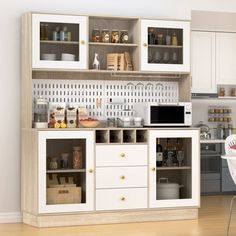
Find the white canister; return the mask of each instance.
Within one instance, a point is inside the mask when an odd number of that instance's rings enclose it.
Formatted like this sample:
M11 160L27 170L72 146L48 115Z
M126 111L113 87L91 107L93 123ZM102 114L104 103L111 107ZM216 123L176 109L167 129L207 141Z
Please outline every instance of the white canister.
M178 199L180 198L179 194L179 190L181 187L185 187L182 185L177 184L179 183L169 183L168 178L160 178L158 179L157 188L157 200L174 199Z

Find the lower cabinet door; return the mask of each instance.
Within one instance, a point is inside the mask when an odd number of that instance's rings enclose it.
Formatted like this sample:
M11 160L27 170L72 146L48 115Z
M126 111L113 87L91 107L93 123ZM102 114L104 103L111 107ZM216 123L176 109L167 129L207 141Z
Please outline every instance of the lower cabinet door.
M129 189L102 189L96 190L96 210L107 210L126 209L132 209L147 208L147 188L131 188Z

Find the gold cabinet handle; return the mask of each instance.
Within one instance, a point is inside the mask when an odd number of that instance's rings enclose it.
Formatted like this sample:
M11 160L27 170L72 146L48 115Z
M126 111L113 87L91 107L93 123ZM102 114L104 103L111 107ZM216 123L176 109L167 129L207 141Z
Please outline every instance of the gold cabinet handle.
M127 178L123 175L119 177L121 178L119 179L125 180Z
M120 197L122 198L119 200L124 201L127 199L125 197Z
M154 167L151 168L152 171L156 171L156 168Z
M89 169L89 173L93 173L93 169Z
M121 158L125 158L125 156L126 158L125 153L121 153L120 156Z
M83 46L85 44L85 40L81 40L80 44L81 43Z
M146 47L149 45L147 43L143 43L143 46Z

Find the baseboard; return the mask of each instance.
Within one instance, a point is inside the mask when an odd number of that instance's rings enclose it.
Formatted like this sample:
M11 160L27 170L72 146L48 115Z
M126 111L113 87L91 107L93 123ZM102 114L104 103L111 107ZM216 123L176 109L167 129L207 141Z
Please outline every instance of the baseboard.
M22 213L20 212L5 212L1 213L0 211L0 223L18 223L22 222Z

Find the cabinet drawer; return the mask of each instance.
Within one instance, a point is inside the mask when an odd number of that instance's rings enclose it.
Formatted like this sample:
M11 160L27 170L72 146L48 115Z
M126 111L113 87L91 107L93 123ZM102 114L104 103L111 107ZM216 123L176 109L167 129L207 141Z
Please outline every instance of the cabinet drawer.
M132 189L112 189L100 190L96 190L96 210L105 210L124 209L132 209L143 208L147 208L147 188L134 188Z
M96 188L118 188L139 187L147 187L147 166L139 166L135 167L100 167L96 168Z
M147 165L147 145L97 145L96 148L96 166L126 166L143 165Z

